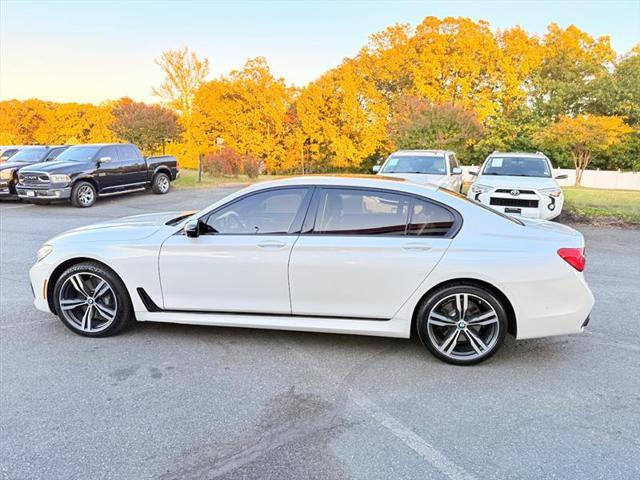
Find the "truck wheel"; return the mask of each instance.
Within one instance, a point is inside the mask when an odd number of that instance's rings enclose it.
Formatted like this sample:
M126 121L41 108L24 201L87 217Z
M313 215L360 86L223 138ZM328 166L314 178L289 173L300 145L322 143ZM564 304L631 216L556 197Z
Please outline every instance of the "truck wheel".
M169 176L165 173L160 172L156 174L153 178L152 183L152 189L154 193L159 194L165 194L169 191L170 187L170 181Z
M71 194L71 202L74 207L83 208L91 207L95 202L97 197L97 193L95 187L91 183L84 181L80 181L73 186Z

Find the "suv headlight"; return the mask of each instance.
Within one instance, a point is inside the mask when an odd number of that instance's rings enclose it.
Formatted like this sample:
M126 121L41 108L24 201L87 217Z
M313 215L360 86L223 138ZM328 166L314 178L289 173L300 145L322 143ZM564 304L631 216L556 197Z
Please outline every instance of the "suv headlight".
M58 174L52 174L54 175L49 175L49 176L51 183L63 183L65 184L70 182L70 178L68 175Z
M0 179L3 180L10 180L13 178L13 174L15 171L15 169L5 169L1 171L0 172Z
M485 193L491 190L493 188L492 187L476 183L472 185L471 190L474 193Z
M548 188L546 189L542 189L538 190L544 195L550 196L556 198L561 196L563 191L559 188Z
M37 262L39 262L42 260L51 253L52 253L53 249L52 245L47 245L45 244L38 250L37 255Z

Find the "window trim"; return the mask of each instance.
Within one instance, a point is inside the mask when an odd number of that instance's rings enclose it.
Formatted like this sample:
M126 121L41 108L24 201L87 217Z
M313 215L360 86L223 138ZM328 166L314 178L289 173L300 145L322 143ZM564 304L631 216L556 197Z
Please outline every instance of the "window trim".
M250 236L254 237L265 236L278 236L299 235L301 231L315 188L308 185L288 185L286 186L274 187L251 192L236 198L206 213L198 218L198 223L206 223L210 217L221 210L241 201L256 195L271 192L290 190L306 190L305 194L288 231L283 233L215 233L199 232L203 236ZM177 233L184 234L184 228Z
M450 239L454 238L461 229L463 222L463 217L458 211L447 205L427 197L412 193L399 191L390 189L355 186L327 185L318 185L315 189L300 235L328 236L339 237L366 237L389 238L398 238L435 239L439 238ZM403 234L377 235L379 234L329 233L315 232L320 196L323 190L329 189L346 190L359 190L371 192L388 193L409 197L410 201L408 213ZM413 207L416 199L422 201L444 208L452 214L454 218L454 222L446 235L438 236L428 236L408 235L407 231L413 212Z

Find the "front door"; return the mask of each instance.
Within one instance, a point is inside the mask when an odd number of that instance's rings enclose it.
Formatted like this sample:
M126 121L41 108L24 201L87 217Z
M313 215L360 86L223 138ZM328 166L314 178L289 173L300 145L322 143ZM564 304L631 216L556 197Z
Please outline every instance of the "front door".
M119 157L118 152L115 146L108 146L101 148L96 157L96 167L95 178L98 183L100 193L108 193L123 182L125 178L122 169L122 163Z
M451 241L449 234L456 220L453 213L440 205L410 196L377 190L330 188L322 188L317 191L313 204L317 211L312 232L303 234L293 248L290 263L291 301L293 315L313 315L370 319L390 319L439 262Z
M248 195L219 208L202 218L201 234L195 239L179 233L166 240L161 247L159 266L165 309L174 310L218 312L291 314L289 292L288 263L292 248L297 240L306 207L310 199L310 188L293 187L268 190Z

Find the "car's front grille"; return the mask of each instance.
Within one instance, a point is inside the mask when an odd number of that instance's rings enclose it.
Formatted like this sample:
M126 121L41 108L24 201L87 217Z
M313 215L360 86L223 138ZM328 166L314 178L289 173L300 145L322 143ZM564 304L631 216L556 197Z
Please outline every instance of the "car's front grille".
M499 206L513 207L530 208L538 208L538 200L531 200L511 198L491 197L490 201L490 205Z
M528 194L535 195L535 192L532 190L509 189L498 189L497 188L496 193L503 193L512 194L512 192L519 192L515 195L524 194Z
M41 185L44 183L49 183L50 181L48 174L42 173L34 173L26 172L24 173L20 173L19 178L21 184L28 185Z

